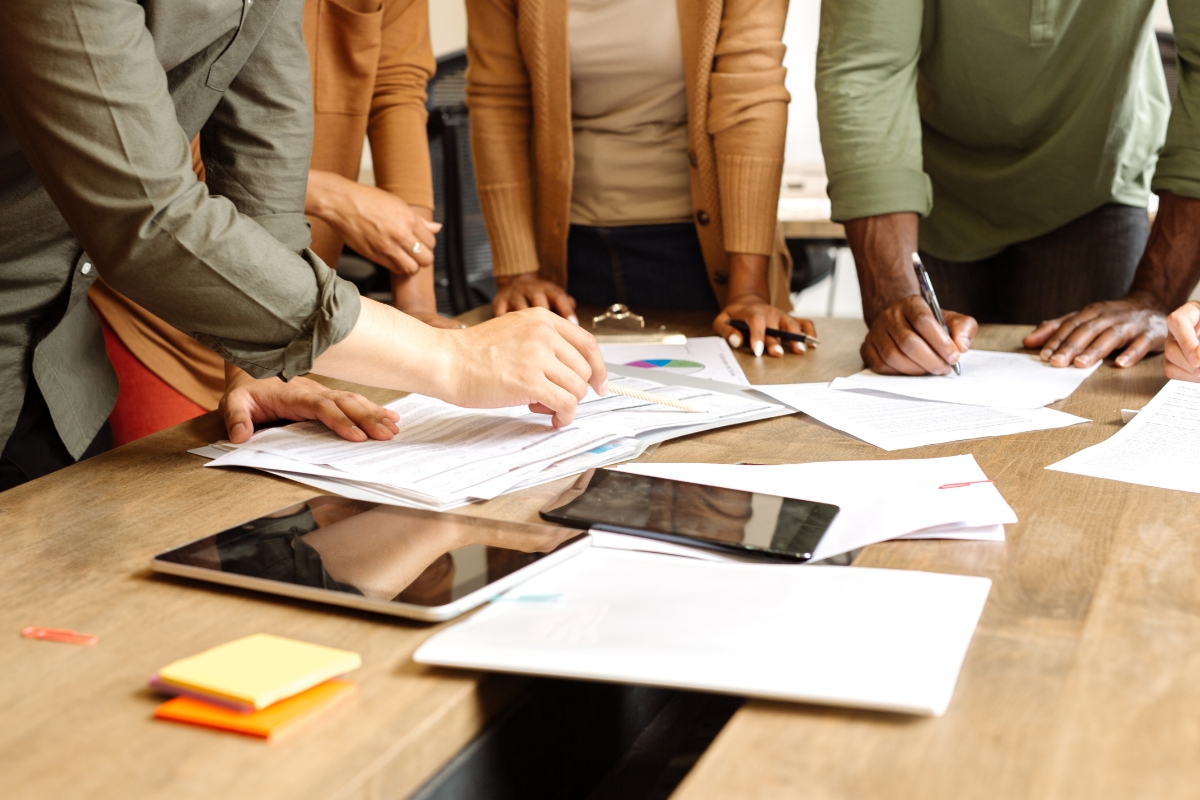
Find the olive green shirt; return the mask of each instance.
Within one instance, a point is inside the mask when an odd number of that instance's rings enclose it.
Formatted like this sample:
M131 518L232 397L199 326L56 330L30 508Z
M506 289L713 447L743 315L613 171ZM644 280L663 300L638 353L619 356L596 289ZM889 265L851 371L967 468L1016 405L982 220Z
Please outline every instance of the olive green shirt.
M105 356L102 332L84 297L98 271L114 288L255 376L291 377L308 371L317 355L350 332L359 312L358 293L307 250L310 235L303 212L312 130L309 64L301 29L302 0L5 0L0 31L0 448L12 432L30 376L38 382L66 448L77 458L104 423L116 397L117 383ZM200 133L208 184L199 182L192 170L189 141Z
M1151 187L1200 198L1200 1L1172 0L1170 7L1181 59L1178 95L1172 112L1151 20L1153 0L823 0L817 66L818 109L835 221L906 211L922 214L920 247L941 258L959 262L985 258L1014 243L1038 237L1109 202L1145 207Z

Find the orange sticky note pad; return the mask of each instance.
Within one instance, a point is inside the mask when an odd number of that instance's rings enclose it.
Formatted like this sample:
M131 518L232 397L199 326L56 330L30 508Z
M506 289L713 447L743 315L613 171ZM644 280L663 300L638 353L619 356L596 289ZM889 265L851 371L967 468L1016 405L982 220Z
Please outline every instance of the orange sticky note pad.
M174 698L158 706L153 714L155 718L181 722L254 736L274 742L294 731L340 702L354 695L357 689L355 682L335 679L324 682L310 689L258 711L242 713L184 696Z

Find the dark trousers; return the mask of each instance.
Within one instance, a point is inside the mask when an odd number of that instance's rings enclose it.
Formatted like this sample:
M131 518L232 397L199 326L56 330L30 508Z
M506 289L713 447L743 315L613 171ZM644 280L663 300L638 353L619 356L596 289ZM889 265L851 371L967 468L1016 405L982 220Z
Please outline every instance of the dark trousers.
M717 313L720 309L709 281L702 250L693 223L614 227L570 226L568 241L568 291L580 305L598 307L622 302L636 312L646 309L699 310Z
M72 464L76 463L59 436L45 401L35 381L31 376L16 426L0 454L0 491L4 491ZM106 422L79 460L83 460L112 448L112 435L110 425Z
M1045 235L1009 246L994 257L974 262L948 262L925 253L921 254L943 308L971 315L981 323L1035 324L1077 311L1090 303L1121 298L1128 290L1150 234L1147 209L1109 203Z

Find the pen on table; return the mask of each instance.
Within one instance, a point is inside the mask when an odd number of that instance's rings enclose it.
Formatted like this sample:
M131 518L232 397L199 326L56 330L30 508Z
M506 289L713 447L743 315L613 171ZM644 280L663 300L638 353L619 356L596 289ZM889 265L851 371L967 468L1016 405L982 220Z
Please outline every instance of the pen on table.
M802 333L795 333L768 327L765 330L765 335L778 338L783 341L796 342L807 345L810 344L819 344L819 340L815 337ZM749 325L745 322L741 320L729 320L727 324L749 337Z
M946 330L948 337L951 333L946 323L935 292L929 277L918 254L914 252L912 256L913 267L916 274L923 298L933 311L939 324ZM957 362L952 365L956 375L962 375L961 364Z
M626 388L609 383L609 392L630 398L658 404L688 412L702 412L703 410L689 403L647 392Z

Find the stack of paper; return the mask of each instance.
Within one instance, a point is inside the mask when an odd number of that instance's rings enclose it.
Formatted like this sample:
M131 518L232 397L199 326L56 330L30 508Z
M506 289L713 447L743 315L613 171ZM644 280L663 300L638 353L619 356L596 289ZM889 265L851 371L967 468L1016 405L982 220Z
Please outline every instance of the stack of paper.
M334 679L361 666L361 658L355 653L265 634L256 634L212 648L197 655L174 662L151 677L151 686L162 693L178 696L156 708L155 717L218 728L274 740L354 693L355 687L352 682Z
M878 461L855 461L773 465L728 465L685 463L637 463L618 466L619 470L642 475L839 505L840 511L814 552L814 560L821 560L879 542L895 539L945 538L996 541L1004 540L1003 525L1017 522L1016 515L970 454L943 458ZM603 546L664 552L661 544L648 539L624 540L605 534L596 542Z
M1081 451L1047 468L1051 470L1163 488L1200 493L1200 385L1172 380L1118 432L1106 441Z
M986 578L878 569L726 563L591 548L525 582L503 599L536 598L536 602L498 602L430 638L413 656L420 663L592 680L627 682L767 698L938 715L945 712L991 584Z
M260 431L248 442L210 462L209 466L243 466L273 471L351 497L441 510L638 456L658 432L686 432L792 412L788 408L755 399L737 387L681 377L672 385L613 374L609 383L685 401L701 411L683 412L663 405L611 394L603 398L591 394L580 404L574 424L555 431L546 415L529 413L528 409L468 410L422 396L410 396L388 405L401 414L401 432L391 441L347 442L316 421Z
M1089 421L1084 418L1042 407L1070 395L1100 364L1087 369L1051 367L1033 355L972 350L964 355L962 376L884 376L869 370L828 383L755 386L759 391L825 423L883 449L891 450L1063 427Z

